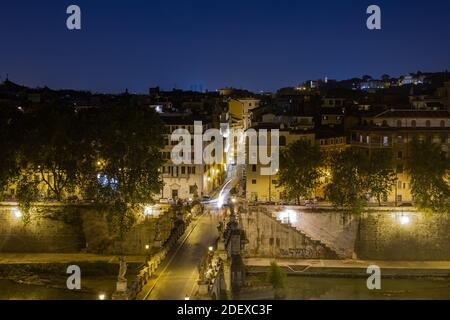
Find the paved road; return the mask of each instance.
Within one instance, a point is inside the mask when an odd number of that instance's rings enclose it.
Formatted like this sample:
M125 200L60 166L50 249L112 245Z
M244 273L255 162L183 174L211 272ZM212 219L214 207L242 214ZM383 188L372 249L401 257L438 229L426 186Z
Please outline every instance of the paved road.
M167 263L163 264L158 272L157 280L151 281L142 292L149 295L144 299L151 300L183 300L187 296L191 296L195 293L198 276L197 266L207 252L209 246L213 245L218 237L217 226L218 222L214 213L201 216L197 221L192 223L196 226L178 250L173 254L167 258Z

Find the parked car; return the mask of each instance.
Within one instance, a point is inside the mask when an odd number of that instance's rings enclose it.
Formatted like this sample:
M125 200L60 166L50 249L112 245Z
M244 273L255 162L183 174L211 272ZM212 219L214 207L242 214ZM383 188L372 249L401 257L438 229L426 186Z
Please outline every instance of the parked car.
M309 199L304 202L304 206L309 207L314 207L318 205L318 203L317 199Z

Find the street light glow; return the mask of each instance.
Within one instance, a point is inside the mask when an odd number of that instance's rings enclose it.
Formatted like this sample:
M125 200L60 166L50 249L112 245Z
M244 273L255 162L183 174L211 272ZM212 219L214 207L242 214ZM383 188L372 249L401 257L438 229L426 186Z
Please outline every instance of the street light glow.
M406 225L410 224L411 220L409 216L407 215L402 215L401 217L400 215L399 221L401 225Z
M278 219L279 219L284 223L297 223L298 219L297 218L297 214L294 210L286 209L278 214Z
M101 300L105 300L106 297L105 294L102 293L98 295L98 299Z
M15 208L13 209L12 209L14 216L18 219L20 219L22 216L22 212L19 210L21 209Z

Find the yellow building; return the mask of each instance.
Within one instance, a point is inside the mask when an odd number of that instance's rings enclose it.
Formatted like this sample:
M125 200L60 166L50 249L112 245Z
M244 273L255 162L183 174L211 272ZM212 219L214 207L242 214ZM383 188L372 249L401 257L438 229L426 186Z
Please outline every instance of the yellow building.
M410 157L409 144L413 138L441 145L443 156L450 160L450 112L446 111L424 111L402 110L389 110L373 117L362 118L364 125L354 129L351 134L351 147L365 150L370 155L373 150L384 150L392 153L394 161L394 166L398 181L388 197L385 201L398 204L405 203L412 203L414 200L411 193L411 188L410 177L406 169L408 158Z
M265 202L280 202L284 200L282 188L276 186L278 183L276 175L271 176L269 175L261 175L261 168L268 167L260 164L246 164L246 198L248 201ZM279 138L280 152L290 144L301 139L308 141L313 145L315 142L315 135L312 131L300 130L290 130L279 124L267 124L261 123L252 128L258 132L262 129L267 129L268 131L272 129L279 129Z

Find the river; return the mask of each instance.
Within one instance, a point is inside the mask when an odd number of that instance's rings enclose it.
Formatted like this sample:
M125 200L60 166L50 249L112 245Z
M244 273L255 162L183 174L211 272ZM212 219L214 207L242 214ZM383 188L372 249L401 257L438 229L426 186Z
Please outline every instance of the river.
M381 285L381 290L368 290L366 284L366 279L362 278L336 278L314 277L288 277L286 282L287 288L287 299L296 300L327 300L331 299L344 300L403 300L410 299L414 300L418 299L425 300L450 300L450 279L383 279Z
M96 295L93 293L72 291L65 289L51 288L43 286L23 284L20 284L10 280L0 280L0 300L92 300L96 299Z

